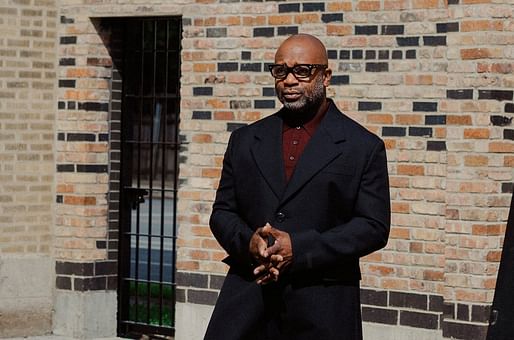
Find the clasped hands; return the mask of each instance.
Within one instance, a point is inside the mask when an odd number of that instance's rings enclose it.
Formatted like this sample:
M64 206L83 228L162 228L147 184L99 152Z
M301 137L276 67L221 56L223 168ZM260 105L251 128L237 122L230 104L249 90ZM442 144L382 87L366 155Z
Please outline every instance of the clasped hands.
M258 228L252 236L249 247L250 255L259 264L254 269L253 273L257 278L256 283L260 285L264 285L273 281L278 281L280 275L289 267L292 262L293 257L290 237L288 233L278 230L267 223L264 227ZM268 245L268 240L271 236L274 240L273 245Z

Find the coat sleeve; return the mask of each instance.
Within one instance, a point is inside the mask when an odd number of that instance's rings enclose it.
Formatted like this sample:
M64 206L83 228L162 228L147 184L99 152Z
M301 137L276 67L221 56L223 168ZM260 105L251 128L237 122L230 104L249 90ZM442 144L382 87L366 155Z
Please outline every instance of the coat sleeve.
M222 173L217 191L209 224L212 232L216 239L229 255L229 258L224 260L227 264L248 267L252 267L252 260L249 254L249 246L250 240L254 232L241 218L237 213L238 207L235 192L235 182L233 170L232 159L234 156L234 146L237 133L233 132L231 136L224 156Z
M291 267L292 272L326 268L337 265L342 262L364 256L385 246L388 240L390 225L390 200L386 153L383 141L379 140L371 152L363 171L354 208L353 217L345 223L334 227L322 232L313 229L304 232L290 233L293 252L293 263Z

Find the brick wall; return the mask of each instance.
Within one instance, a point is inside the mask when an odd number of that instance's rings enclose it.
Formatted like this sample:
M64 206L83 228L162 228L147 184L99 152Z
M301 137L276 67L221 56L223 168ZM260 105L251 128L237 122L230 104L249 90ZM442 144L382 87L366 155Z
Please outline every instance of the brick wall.
M0 282L0 337L36 334L51 331L53 281L52 266L53 217L54 143L56 61L57 11L55 1L19 0L0 3Z
M10 6L0 6L0 231L0 254L25 254L38 253L47 254L51 253L52 191L54 168L53 144L54 138L55 105L54 84L56 77L55 65L56 53L55 47L57 14L52 1L42 2L27 0L18 2Z
M114 110L110 110L112 98L118 98L119 87L113 75L117 73L105 42L110 33L105 33L99 22L82 15L68 16L61 12L59 43L58 117L56 123L57 154L56 165L56 240L55 245L57 284L58 289L83 291L113 289L117 288L117 223L108 227L109 213L108 197L110 176L117 177L119 172L119 158L110 154L109 136L112 125L114 135L119 134L119 115ZM112 190L111 198L115 197L117 190ZM118 219L114 214L112 219L115 223ZM111 151L115 154L119 151L115 148Z
M384 250L363 259L363 318L367 321L440 330L448 337L472 339L483 337L493 292L512 186L514 138L513 128L514 6L510 0L450 0L262 2L199 0L163 4L151 0L144 3L105 1L77 5L75 1L62 1L59 43L59 106L57 123L57 257L67 271L60 272L64 289L74 289L76 276L103 276L96 290L107 287L116 270L95 272L96 264L112 267L115 257L115 232L109 233L108 222L109 141L109 109L112 63L101 29L90 16L182 15L184 27L182 46L181 133L186 144L181 154L179 202L178 275L178 301L193 304L214 304L226 267L220 261L225 255L209 232L208 220L229 132L273 112L280 106L274 96L273 81L265 67L273 61L274 51L285 37L298 32L315 34L325 42L334 76L328 92L342 110L385 139L388 151L393 213L390 244ZM88 275L80 270L85 264Z

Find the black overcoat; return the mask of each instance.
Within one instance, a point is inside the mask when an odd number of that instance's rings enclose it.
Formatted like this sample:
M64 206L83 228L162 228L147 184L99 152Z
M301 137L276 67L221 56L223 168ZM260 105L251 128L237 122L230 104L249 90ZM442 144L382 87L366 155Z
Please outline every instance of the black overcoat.
M268 117L232 132L224 159L222 174L210 221L211 231L229 255L224 261L230 266L205 336L205 340L336 340L362 339L359 293L359 258L385 246L390 229L390 203L386 154L382 140L342 113L331 102L328 111L304 150L289 181L286 181L282 155L282 120L280 111ZM292 241L293 263L279 281L265 286L257 286L251 273L253 266L248 250L250 238L257 228L264 226L268 222L274 227L289 233Z

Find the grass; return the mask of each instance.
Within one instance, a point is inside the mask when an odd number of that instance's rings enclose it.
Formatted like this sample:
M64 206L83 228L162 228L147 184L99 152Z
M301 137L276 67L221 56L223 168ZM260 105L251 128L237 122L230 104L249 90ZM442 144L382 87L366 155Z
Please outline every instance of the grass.
M160 312L159 306L161 299L161 294L160 285L156 283L140 283L130 282L130 293L129 318L132 321L150 324L160 326L158 325L174 327L173 300L174 291L172 286L166 285L162 285L162 315ZM137 306L135 301L136 294L138 298ZM148 296L148 291L150 294L150 298L147 302ZM150 303L149 309L148 307L148 303Z

